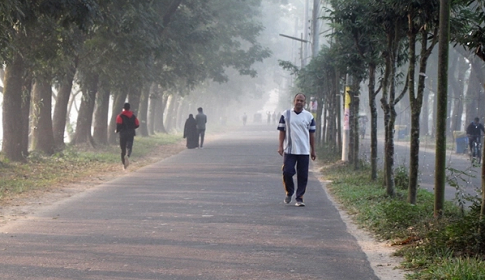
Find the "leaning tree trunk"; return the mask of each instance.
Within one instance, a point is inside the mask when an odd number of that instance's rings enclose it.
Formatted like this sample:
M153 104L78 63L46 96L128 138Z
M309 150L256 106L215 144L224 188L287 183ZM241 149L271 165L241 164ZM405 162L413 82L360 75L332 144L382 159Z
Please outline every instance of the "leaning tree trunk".
M68 105L71 93L75 72L75 68L73 67L66 70L66 76L61 82L59 90L57 96L54 108L53 121L53 125L54 141L56 148L62 149L65 145L64 139L66 124L68 117L67 113L68 111Z
M17 53L14 57L12 62L6 66L4 84L2 115L3 134L2 149L4 156L11 161L24 161L27 155L23 153L22 146L24 133L20 128L24 128L22 121L23 120L21 111L22 107L22 87L24 83L23 79L24 63L22 56Z
M108 115L109 111L110 89L106 86L100 86L98 92L95 105L94 119L93 138L96 143L104 145L108 145Z
M78 115L76 129L74 137L72 143L77 145L82 144L89 144L94 145L91 134L94 107L98 85L98 77L96 74L88 83L84 89L83 88L83 93L80 107Z

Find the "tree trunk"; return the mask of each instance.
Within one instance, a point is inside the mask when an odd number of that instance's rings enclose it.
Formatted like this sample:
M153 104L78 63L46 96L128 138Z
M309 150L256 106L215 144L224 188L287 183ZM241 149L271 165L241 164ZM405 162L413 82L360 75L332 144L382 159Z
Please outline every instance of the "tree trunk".
M415 99L414 94L414 79L412 83L410 78L409 86L409 97L411 109L411 135L410 158L410 168L408 192L408 202L412 204L416 204L418 184L419 162L420 136L420 116L424 97L425 81L425 75L419 75L417 95ZM427 63L429 56L437 41L433 40L429 48L427 47L428 39L428 35L425 29L421 29L421 42L420 65L419 73L425 74L427 70ZM415 63L415 51L410 52L414 57L411 61ZM414 68L411 74L410 70L409 77L414 77Z
M25 77L24 82L22 93L22 100L21 111L22 125L21 129L22 133L22 138L21 149L24 156L29 156L29 135L30 119L31 97L32 87L33 81L32 76L32 72L29 70Z
M94 120L93 138L96 143L104 145L108 145L108 119L110 95L110 89L106 86L100 86L98 92L95 105Z
M22 86L24 83L23 79L24 63L22 56L17 53L14 57L12 62L6 66L4 84L2 115L3 135L2 150L6 158L12 161L24 161L27 155L22 153L23 132L20 128L24 127L22 123L22 116L21 112L22 104Z
M381 100L381 105L384 112L385 135L384 172L384 184L386 187L386 191L387 195L393 197L395 196L394 180L394 144L393 140L394 134L394 123L395 119L394 102L394 82L395 67L394 62L395 55L394 51L395 39L393 34L388 34L387 45L388 54L386 57L385 70L383 80L383 92Z
M423 100L423 104L421 117L420 122L420 135L430 136L429 129L429 106L430 93L429 89L425 88L426 93L425 96L426 96Z
M411 117L410 140L410 153L409 172L408 195L408 202L411 204L415 204L416 200L418 176L419 162L419 115L420 117L419 96L416 98L415 89L415 78L416 56L416 32L414 32L414 23L412 18L409 18L409 25L408 35L409 41L409 78L408 82L410 106L411 106ZM422 46L424 49L426 46Z
M377 177L377 156L378 152L377 147L378 140L377 139L377 116L378 118L376 103L375 77L376 71L376 65L372 63L369 67L369 82L368 86L369 104L371 119L370 123L371 125L370 137L371 145L370 143L371 153L371 179L376 181Z
M155 130L156 132L165 133L166 135L167 131L164 125L164 114L169 95L164 93L157 103L157 107L155 117Z
M54 139L51 114L52 110L52 90L50 80L50 78L38 77L33 87L32 108L31 117L32 115L32 150L41 151L47 155L52 155L54 152Z
M353 130L352 135L352 143L353 141L352 152L353 155L352 160L354 170L358 170L359 168L359 128L359 124L358 117L359 119L360 97L360 84L362 80L354 77L353 81L351 94L352 93L351 115L353 118L351 117Z
M148 119L148 124L147 126L148 130L148 134L151 135L155 134L155 119L156 113L157 103L160 102L160 96L156 94L158 85L154 84L152 88L153 92L152 90L149 97Z
M4 67L0 68L0 81L4 81L5 73L4 69L2 68ZM3 90L4 90L3 86L0 86L0 91L3 95Z
M150 96L150 94L155 83L150 83L152 84L146 84L143 88L140 100L139 112L137 116L139 120L140 124L140 126L138 130L138 134L142 136L147 136L149 135L148 130L148 107Z
M463 99L464 99L465 71L462 70L466 67L463 57L455 53L457 60L453 70L449 71L455 73L452 78L449 82L450 88L453 92L453 96L454 96L452 105L453 109L452 108L453 113L450 127L450 132L456 131L460 131L464 129L462 124L463 106L464 106Z
M180 94L172 94L170 100L169 106L167 111L166 120L166 127L167 131L174 131L176 128L175 123L176 125L176 108L178 107L179 99Z
M138 115L139 106L140 102L140 98L142 90L142 88L136 86L132 86L128 94L128 98L130 105L131 110L137 117Z
M466 111L466 125L472 122L475 117L481 116L481 113L484 107L481 103L482 99L480 95L482 91L482 84L479 78L483 73L482 69L483 65L483 62L475 58L470 59L471 69L468 86L466 98L467 102Z
M75 68L73 67L68 69L66 73L66 77L62 80L57 96L54 108L53 121L53 127L54 141L56 148L60 149L64 148L65 144L64 139L66 124L68 120L68 105L71 93L75 72Z
M436 140L435 169L435 192L434 215L437 218L442 218L445 199L445 189L446 145L446 116L448 77L449 34L450 12L450 8L451 4L449 0L440 0L439 36L438 69L438 97L436 125Z
M98 86L98 76L96 75L91 78L84 89L83 87L83 94L79 111L77 121L76 129L73 141L72 140L73 144L89 144L94 145L91 134L92 125L93 121L93 114L96 97Z
M117 115L121 113L124 104L126 100L127 94L126 90L122 92L118 92L120 93L114 95L114 101L112 105L112 114L109 122L108 137L109 144L116 144L118 140L117 134L115 133L116 127L116 119Z

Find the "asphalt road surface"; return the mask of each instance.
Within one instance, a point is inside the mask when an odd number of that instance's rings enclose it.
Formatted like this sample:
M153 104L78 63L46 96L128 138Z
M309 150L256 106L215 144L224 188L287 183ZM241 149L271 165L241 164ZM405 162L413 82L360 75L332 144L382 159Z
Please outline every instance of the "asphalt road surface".
M134 171L49 207L26 220L15 222L0 229L0 279L170 279L191 280L238 279L279 280L292 279L355 280L377 279L367 259L354 238L348 231L337 210L326 195L321 183L311 174L305 200L307 207L297 207L283 203L284 194L281 179L282 158L277 153L277 132L275 126L248 126L209 140L203 149L187 150L152 165Z

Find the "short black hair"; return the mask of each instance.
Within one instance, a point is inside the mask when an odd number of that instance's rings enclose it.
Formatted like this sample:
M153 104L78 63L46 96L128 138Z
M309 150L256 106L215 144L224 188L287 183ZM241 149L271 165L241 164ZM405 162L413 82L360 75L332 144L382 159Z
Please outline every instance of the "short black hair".
M475 122L479 122L479 118L477 117L473 120L475 120Z
M302 93L297 93L294 97L293 101L294 100L296 100L296 98L298 95L302 95L305 99L306 102L306 95Z
M123 109L128 110L130 109L130 104L129 103L125 103L123 107Z
M203 111L202 107L200 107L196 110L198 110L198 112L202 112Z

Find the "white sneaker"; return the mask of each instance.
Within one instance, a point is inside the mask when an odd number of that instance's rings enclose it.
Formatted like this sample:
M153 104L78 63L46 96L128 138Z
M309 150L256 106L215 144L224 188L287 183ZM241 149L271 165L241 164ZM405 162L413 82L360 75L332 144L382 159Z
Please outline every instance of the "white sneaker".
M306 204L302 201L296 201L295 206L298 207L304 207L305 205Z

